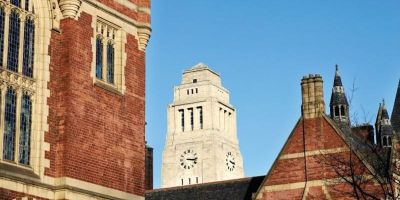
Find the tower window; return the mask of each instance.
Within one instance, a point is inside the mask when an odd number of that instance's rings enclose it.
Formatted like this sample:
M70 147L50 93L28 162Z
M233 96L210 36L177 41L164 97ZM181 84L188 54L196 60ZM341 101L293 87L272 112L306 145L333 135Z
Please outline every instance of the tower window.
M194 128L194 113L193 108L189 108L188 110L190 114L190 121L191 129L193 132Z
M197 89L196 87L195 92L198 93L198 88Z
M112 43L109 43L107 46L107 82L111 84L115 83L114 82L114 47Z
M390 136L388 136L388 146L392 146L392 141Z
M193 79L193 83L197 83L197 79Z
M103 43L101 37L97 37L96 42L96 78L98 79L102 79L102 73L103 63L102 65L103 59Z
M341 111L341 116L345 116L346 115L345 112L345 107L343 106L340 107Z
M387 146L387 138L385 137L383 137L383 146Z
M185 129L185 121L184 116L185 118L184 114L184 110L182 109L180 109L179 112L180 112L181 120L181 129L183 133Z
M188 178L189 184L190 186L191 182L191 178Z
M339 111L339 107L337 106L335 106L334 109L335 116L340 116Z
M196 184L200 183L198 181L198 177L196 177Z
M197 107L197 108L199 112L199 119L200 129L203 129L203 110L201 106Z
M98 19L96 26L95 43L93 47L94 50L93 55L96 59L93 65L95 74L93 76L95 80L96 85L104 86L108 89L112 88L117 90L118 92L122 92L123 76L124 71L123 68L122 55L121 49L124 49L121 37L117 37L122 35L120 29L109 22Z
M184 183L184 180L182 178L181 180L181 184L183 187Z

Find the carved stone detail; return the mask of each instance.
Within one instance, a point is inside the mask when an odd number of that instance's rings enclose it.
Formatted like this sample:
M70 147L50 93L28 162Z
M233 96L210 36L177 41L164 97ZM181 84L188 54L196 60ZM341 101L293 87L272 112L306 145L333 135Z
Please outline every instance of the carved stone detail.
M145 51L148 44L148 42L150 38L151 31L147 28L140 28L138 29L139 45L139 49L143 51Z
M76 18L82 3L82 1L80 0L59 0L59 6L61 11L64 18Z
M36 89L35 82L34 80L23 76L17 73L9 71L4 69L0 69L0 80L2 85L10 86L11 87L15 89L22 89L22 90L30 95L34 94Z

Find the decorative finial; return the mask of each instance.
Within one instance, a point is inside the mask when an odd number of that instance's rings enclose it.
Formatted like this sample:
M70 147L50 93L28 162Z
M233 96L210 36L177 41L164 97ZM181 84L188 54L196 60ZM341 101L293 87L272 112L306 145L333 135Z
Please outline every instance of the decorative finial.
M383 107L385 107L385 99L383 97L382 102Z
M336 71L340 70L338 68L338 64L335 65Z

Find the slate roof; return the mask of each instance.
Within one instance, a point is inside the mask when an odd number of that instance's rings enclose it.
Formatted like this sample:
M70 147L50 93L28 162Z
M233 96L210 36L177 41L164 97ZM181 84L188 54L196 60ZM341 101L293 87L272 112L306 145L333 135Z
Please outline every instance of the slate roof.
M394 106L392 112L391 119L391 123L393 127L393 128L397 134L400 134L400 81L399 79L399 83L395 99Z
M145 197L146 200L251 200L252 194L255 193L260 186L265 176L259 176L253 177L224 181L200 184L178 187L158 189L149 191L146 192Z
M341 78L339 72L338 65L336 65L336 71L334 79L334 87L337 86L343 86Z

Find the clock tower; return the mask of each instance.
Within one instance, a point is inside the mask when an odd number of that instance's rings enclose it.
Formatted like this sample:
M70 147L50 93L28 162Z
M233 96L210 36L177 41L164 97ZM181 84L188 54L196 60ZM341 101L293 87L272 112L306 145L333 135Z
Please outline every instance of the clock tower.
M200 63L184 72L181 84L174 88L174 101L168 107L168 125L166 142L163 154L162 173L162 181L161 185L163 188L233 179L244 177L243 166L243 162L238 143L236 124L236 111L229 101L229 91L222 86L220 76L205 65Z

